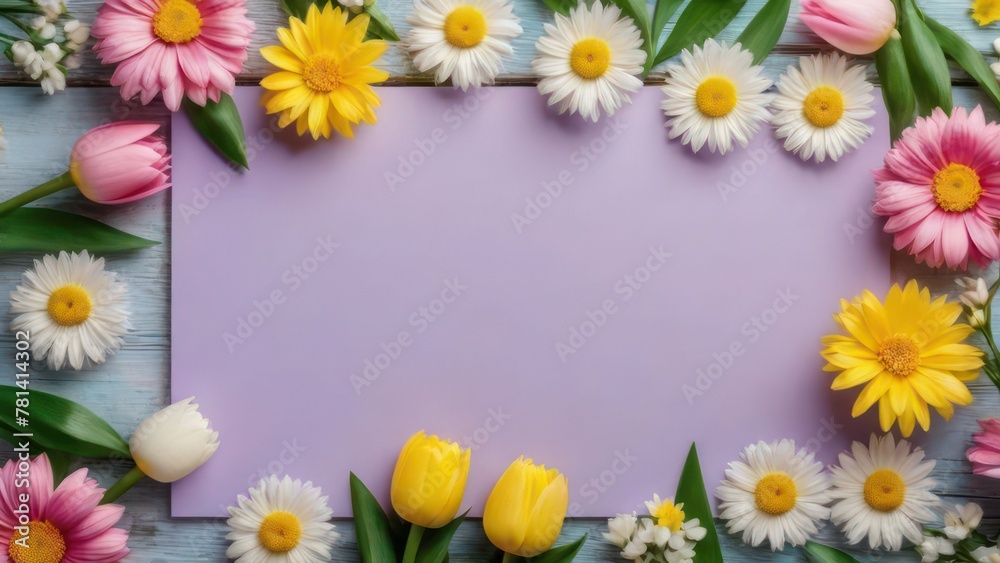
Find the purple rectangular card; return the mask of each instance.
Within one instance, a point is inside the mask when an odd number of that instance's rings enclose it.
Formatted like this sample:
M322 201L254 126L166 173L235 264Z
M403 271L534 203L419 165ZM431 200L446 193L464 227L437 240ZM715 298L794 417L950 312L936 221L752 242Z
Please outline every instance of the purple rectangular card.
M489 88L467 94L447 88L379 88L378 125L357 127L357 138L314 142L277 129L259 105L260 89L240 88L235 95L247 132L251 172L234 172L199 138L183 114L173 120L173 291L172 396L176 400L195 395L223 442L211 462L173 487L174 516L218 516L264 474L287 474L322 485L337 516L350 516L348 472L355 471L385 503L393 464L406 438L420 429L462 442L474 450L465 506L478 516L495 479L521 454L562 470L571 482L570 516L607 516L635 509L655 492L671 496L690 442L697 442L710 491L743 446L756 441L793 438L829 462L853 434L847 397L834 398L819 353L821 336L837 330L831 314L865 287L881 293L889 283L889 244L871 213L872 175L889 144L886 118L880 106L868 144L836 163L802 163L763 130L749 147L726 155L698 154L666 136L659 88L646 88L618 115L595 124L553 112L533 87Z

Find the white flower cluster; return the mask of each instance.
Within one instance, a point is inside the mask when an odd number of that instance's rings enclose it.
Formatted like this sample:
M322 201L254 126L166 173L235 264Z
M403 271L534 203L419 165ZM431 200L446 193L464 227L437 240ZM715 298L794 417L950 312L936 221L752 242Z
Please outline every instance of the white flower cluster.
M964 292L958 298L965 308L969 324L977 329L983 327L986 321L986 309L989 305L990 299L988 287L984 279L966 277L955 281Z
M55 21L65 10L65 4L63 0L33 0L35 4L43 9L44 15L47 21Z
M622 549L620 557L639 563L691 563L695 557L695 544L706 536L707 531L696 518L685 521L677 531L672 531L669 527L657 525L654 519L647 517L639 518L634 514L620 514L608 521L609 532L603 534L605 539Z
M964 505L955 505L956 510L946 512L944 519L943 535L937 535L925 534L924 541L917 547L922 556L921 563L932 563L941 559L950 560L956 553L956 544L968 539L980 524L983 516L983 510L978 504L970 502ZM1000 563L1000 551L995 547L991 548L981 547L972 553L981 563Z
M39 51L31 41L23 40L15 42L11 47L11 61L21 70L33 80L39 81L42 89L45 93L51 95L58 91L64 90L66 86L66 69L77 68L79 64L76 53L89 38L90 29L76 20L70 20L63 25L64 43L52 42L46 43ZM40 39L51 40L56 36L56 27L44 16L38 16L31 23Z

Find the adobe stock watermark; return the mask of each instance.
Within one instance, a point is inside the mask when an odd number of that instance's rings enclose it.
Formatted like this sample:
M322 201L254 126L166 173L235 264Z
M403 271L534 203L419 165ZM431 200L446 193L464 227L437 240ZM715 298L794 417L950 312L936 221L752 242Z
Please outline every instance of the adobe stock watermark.
M305 446L300 445L297 439L290 440L282 440L281 448L276 456L255 471L249 474L246 482L248 487L256 487L261 479L265 479L272 475L278 476L280 478L287 474L287 469L298 460L307 449Z
M350 374L349 380L357 396L361 396L362 392L380 378L414 343L417 336L427 331L467 290L467 286L461 283L457 277L443 280L443 286L436 297L421 305L408 316L407 321L409 328L400 330L394 338L380 343L378 352L373 356L365 358L360 372Z
M471 449L472 452L478 451L482 446L486 445L494 434L500 431L511 417L510 413L504 411L502 406L487 409L486 417L481 425L476 428L470 433L463 436L460 442L463 448Z
M577 517L582 515L584 511L584 502L588 505L592 505L597 502L599 498L613 488L626 473L640 460L638 456L631 454L629 449L623 448L614 451L610 464L598 474L590 477L586 482L581 485L578 491L582 501L574 501L570 503L567 512L572 517Z
M682 385L681 389L689 405L693 405L696 399L706 392L733 367L740 357L744 355L749 347L760 340L765 333L778 321L779 317L792 308L800 296L792 292L791 288L777 289L771 305L741 325L739 338L735 339L720 351L712 354L710 362L703 368L698 368L692 381Z
M414 175L437 151L440 146L449 140L449 131L454 132L462 128L466 121L482 107L484 101L489 99L493 94L493 89L475 88L467 93L462 101L454 104L443 112L441 118L443 123L441 127L436 127L423 136L413 140L413 148L403 153L398 154L395 170L388 170L383 173L384 180L390 192L394 193Z
M555 173L552 178L541 182L541 189L533 196L525 197L523 211L511 213L510 218L513 226L518 234L523 234L526 228L539 219L566 191L576 181L576 175L585 173L600 156L605 153L614 142L619 139L624 131L628 129L628 124L622 121L618 115L605 120L606 124L600 132L587 143L581 145L568 156L569 166Z
M864 208L860 206L856 208L856 214L852 221L845 222L842 226L843 231L849 243L853 245L859 237L876 225L879 216L870 208Z
M763 148L749 148L745 150L747 157L737 165L732 165L728 171L728 181L721 180L716 182L716 188L723 202L727 202L732 196L740 191L752 177L756 175L779 149L778 143L773 138L768 138L765 142Z
M333 240L331 234L315 238L315 244L310 253L292 264L280 276L281 287L274 288L260 300L254 300L250 309L247 313L236 318L233 330L224 332L222 338L230 354L252 337L255 332L286 302L290 295L298 291L307 280L318 271L322 264L329 260L341 245Z
M662 245L655 247L651 246L643 263L627 274L616 280L612 287L613 296L603 300L597 308L586 310L582 321L568 328L568 336L566 340L557 340L553 346L562 363L566 363L569 357L584 347L611 318L619 312L624 304L629 302L663 267L672 254L665 251Z

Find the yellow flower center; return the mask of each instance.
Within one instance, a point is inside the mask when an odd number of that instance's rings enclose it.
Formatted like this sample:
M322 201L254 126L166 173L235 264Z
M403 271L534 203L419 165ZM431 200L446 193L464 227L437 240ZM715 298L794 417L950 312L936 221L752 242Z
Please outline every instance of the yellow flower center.
M715 76L705 80L698 86L695 96L696 105L699 111L706 116L716 118L724 117L734 110L737 104L737 92L735 84L725 77Z
M92 305L90 296L85 289L77 285L67 285L54 290L48 300L47 308L50 318L57 324L64 326L74 326L85 322L90 316Z
M9 543L8 556L13 563L60 563L65 555L66 549L65 541L60 531L48 521L30 521L27 526L29 534L23 534L19 531L15 531Z
M656 519L657 525L668 528L673 532L680 530L685 518L685 514L682 509L683 503L676 505L669 501L663 501L651 515Z
M895 471L888 469L878 469L869 475L865 481L863 493L866 503L872 508L881 512L889 512L901 506L905 498L906 486L902 478Z
M880 345L877 355L884 368L897 376L908 376L918 367L920 356L919 348L912 338L904 335L897 335L885 339Z
M766 475L758 481L755 491L755 499L757 507L763 512L772 515L781 515L793 509L797 501L797 488L795 482L786 474L782 472L773 472Z
M452 45L459 48L471 48L482 42L487 32L487 25L486 18L480 10L471 6L464 5L453 9L446 18L444 26L445 39Z
M284 553L290 551L297 546L302 535L302 524L296 516L286 511L275 511L268 515L262 522L258 532L258 538L263 547L272 553Z
M979 175L971 168L962 164L952 163L937 172L934 177L932 189L935 199L940 208L946 211L963 212L973 207L979 199L982 192L982 188Z
M162 40L169 43L187 43L200 35L203 22L200 12L193 2L188 0L167 0L160 5L159 9L153 17L152 22L154 33Z
M839 122L844 112L844 98L842 93L837 89L827 86L820 86L811 91L807 96L803 105L803 113L806 119L816 127L825 128L832 126Z
M318 92L330 92L339 88L343 79L338 61L331 53L321 52L309 56L304 65L303 79L308 88Z
M604 40L596 38L586 38L574 44L570 56L570 62L572 70L581 77L587 79L597 79L606 73L610 66L611 58L611 51L609 45Z

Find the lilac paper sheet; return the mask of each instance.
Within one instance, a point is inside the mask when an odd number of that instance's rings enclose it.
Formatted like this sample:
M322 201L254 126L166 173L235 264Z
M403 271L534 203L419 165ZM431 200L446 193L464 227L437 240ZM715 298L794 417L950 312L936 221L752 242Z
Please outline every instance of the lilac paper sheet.
M606 516L635 509L654 492L671 496L690 443L697 441L710 490L745 444L792 437L827 461L872 423L851 424L848 394L833 395L819 355L821 335L834 331L839 298L888 287L888 243L870 212L872 173L888 146L886 117L880 107L872 140L839 163L807 164L784 152L766 130L746 149L724 156L692 153L666 136L659 89L647 88L615 118L591 125L574 116L555 116L533 88L508 87L464 94L449 88L382 88L378 125L358 128L356 139L315 143L271 130L254 87L236 91L250 143L251 174L234 173L199 139L183 114L173 121L173 399L194 395L221 435L222 446L210 463L172 487L174 516L217 516L263 474L287 474L322 485L337 516L350 515L348 472L354 470L385 503L394 460L407 436L422 428L472 446L472 471L464 504L479 516L491 486L511 461L523 454L564 471L570 479L572 516Z

